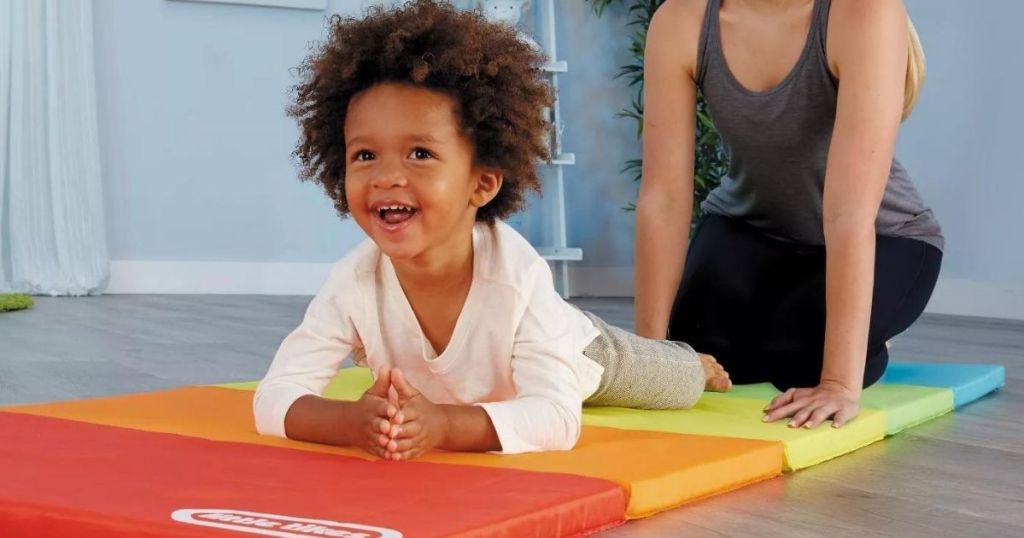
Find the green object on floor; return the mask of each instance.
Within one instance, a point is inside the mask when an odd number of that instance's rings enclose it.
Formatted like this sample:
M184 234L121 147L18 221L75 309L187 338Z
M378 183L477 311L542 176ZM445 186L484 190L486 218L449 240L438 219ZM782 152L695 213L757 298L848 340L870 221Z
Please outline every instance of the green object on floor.
M32 299L29 295L21 294L0 294L0 312L14 311L27 309L32 307L34 303Z

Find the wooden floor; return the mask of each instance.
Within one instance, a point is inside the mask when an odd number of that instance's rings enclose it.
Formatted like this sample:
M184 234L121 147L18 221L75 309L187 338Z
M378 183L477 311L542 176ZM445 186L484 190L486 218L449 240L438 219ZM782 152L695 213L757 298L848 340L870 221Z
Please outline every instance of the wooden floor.
M893 341L892 357L901 361L1004 363L1007 368L1007 388L959 411L827 463L613 529L601 536L626 537L710 536L930 536L1024 536L1024 322L930 316ZM261 378L279 341L299 322L308 297L135 295L80 298L39 298L31 311L0 314L0 404L38 402L169 388L187 384L249 380ZM582 299L576 302L618 325L632 327L632 303L615 299Z

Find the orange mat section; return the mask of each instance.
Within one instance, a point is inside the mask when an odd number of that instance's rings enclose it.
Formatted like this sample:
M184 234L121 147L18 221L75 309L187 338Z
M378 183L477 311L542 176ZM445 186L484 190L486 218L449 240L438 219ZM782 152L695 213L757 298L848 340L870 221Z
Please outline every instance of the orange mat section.
M626 516L633 518L644 517L704 497L782 474L783 448L780 442L593 427L585 427L580 442L573 451L515 455L476 454L435 452L417 461L572 474L615 481L630 493ZM376 458L358 449L333 447L257 435L254 429L251 406L253 392L215 387L187 387L179 389L98 399L11 407L2 410L157 432L170 433L219 441L237 442L343 455L368 460Z

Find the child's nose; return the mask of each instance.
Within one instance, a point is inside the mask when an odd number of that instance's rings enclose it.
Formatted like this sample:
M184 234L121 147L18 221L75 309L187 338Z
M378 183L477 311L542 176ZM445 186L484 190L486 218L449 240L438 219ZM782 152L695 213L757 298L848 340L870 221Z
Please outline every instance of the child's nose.
M407 180L400 166L396 163L390 163L380 168L378 173L374 178L371 185L376 188L385 189L404 186L407 184Z

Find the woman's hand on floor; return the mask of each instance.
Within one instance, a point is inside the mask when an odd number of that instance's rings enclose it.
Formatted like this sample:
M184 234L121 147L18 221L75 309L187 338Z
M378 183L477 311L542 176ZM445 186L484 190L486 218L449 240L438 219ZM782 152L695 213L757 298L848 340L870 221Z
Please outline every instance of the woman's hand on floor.
M789 423L790 427L814 428L831 417L835 428L841 427L855 417L859 410L859 393L838 385L821 384L812 388L792 388L773 399L765 409L764 422L773 422L783 418L792 417Z

